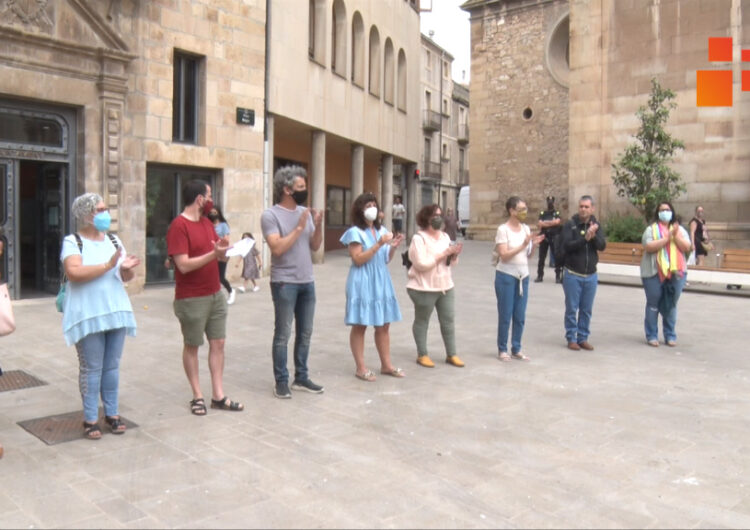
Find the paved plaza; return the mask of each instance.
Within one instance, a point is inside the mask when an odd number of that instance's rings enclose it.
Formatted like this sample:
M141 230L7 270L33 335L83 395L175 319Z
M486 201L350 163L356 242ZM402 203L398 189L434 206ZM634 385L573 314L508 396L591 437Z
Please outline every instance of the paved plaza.
M118 437L107 434L98 443L83 439L48 446L16 424L21 421L80 410L76 351L65 347L53 298L16 302L17 332L0 340L0 363L4 370L22 370L45 381L48 385L0 393L0 441L6 449L0 467L0 527L150 528L425 527L750 527L750 433L748 297L721 295L723 287L685 292L679 304L678 348L646 347L643 332L644 293L637 286L600 284L594 309L591 352L566 350L563 335L563 293L550 270L544 284L531 284L523 349L532 362L499 363L496 356L497 317L489 243L470 241L455 271L459 355L467 362L465 369L446 365L435 315L429 342L436 368L418 367L411 331L412 306L405 290L405 271L397 258L390 267L405 320L390 327L394 364L407 370L404 380L381 375L373 384L356 379L343 316L348 257L343 251L326 254L326 263L315 268L318 301L310 364L312 380L327 387L323 395L294 392L291 400L277 400L272 393L271 347L273 312L267 278L258 292L239 295L230 310L225 377L227 394L247 406L240 414L209 409L206 418L188 413L189 389L181 364L181 335L172 310L172 287L149 288L132 298L138 324L138 337L127 340L121 366L121 414L139 426ZM370 329L365 356L371 369L380 371ZM205 346L200 351L203 391L210 396Z

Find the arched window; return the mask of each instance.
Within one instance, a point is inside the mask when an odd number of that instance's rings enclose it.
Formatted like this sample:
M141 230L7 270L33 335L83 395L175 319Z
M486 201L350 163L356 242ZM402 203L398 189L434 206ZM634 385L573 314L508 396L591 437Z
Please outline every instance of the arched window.
M325 64L325 44L326 34L325 27L326 17L325 0L309 0L309 28L308 51L309 58L321 64Z
M394 105L394 95L395 68L394 47L391 39L387 37L384 47L384 69L383 73L384 83L384 89L383 94L385 102Z
M372 26L370 30L369 41L369 82L368 87L371 94L378 97L380 96L380 87L381 83L380 70L380 50L379 33L376 27Z
M406 104L407 94L407 78L406 57L403 48L399 50L398 56L397 77L397 107L406 113L407 108Z
M364 66L365 62L364 23L361 15L358 11L354 13L352 24L352 59L351 78L353 83L359 87L364 88L365 74Z
M346 12L343 0L334 0L332 10L332 48L331 67L334 72L346 77L346 56L347 46L346 39L347 33L346 29L347 25L347 21Z

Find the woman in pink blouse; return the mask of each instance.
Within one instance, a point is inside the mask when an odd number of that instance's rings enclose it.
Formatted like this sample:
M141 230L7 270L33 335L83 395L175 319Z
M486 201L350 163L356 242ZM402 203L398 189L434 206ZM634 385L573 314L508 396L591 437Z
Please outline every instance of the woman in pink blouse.
M452 244L447 234L441 230L444 224L441 208L436 204L422 207L417 214L416 221L420 229L413 237L409 250L409 258L413 264L408 271L407 291L414 305L415 316L412 328L418 352L417 363L425 367L435 367L427 352L427 333L429 322L433 309L437 310L441 333L446 351L446 362L458 367L464 367L464 362L456 355L454 313L454 293L451 269L457 262L462 248L461 244Z

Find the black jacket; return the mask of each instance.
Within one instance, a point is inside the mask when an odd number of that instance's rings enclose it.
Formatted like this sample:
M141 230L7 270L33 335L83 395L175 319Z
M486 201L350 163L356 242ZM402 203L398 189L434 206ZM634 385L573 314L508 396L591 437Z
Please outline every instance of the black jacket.
M595 273L598 261L598 251L603 251L607 245L601 224L597 231L595 237L589 241L585 241L584 234L590 225L598 222L592 214L586 223L581 221L578 214L574 214L563 226L562 239L565 252L565 267L575 273L588 275Z

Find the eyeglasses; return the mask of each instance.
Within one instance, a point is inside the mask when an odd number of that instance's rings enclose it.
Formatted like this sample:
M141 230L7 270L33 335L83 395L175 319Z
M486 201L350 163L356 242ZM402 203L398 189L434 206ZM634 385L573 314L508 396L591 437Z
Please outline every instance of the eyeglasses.
M109 212L109 208L108 207L104 207L102 208L96 208L95 211L97 213Z

